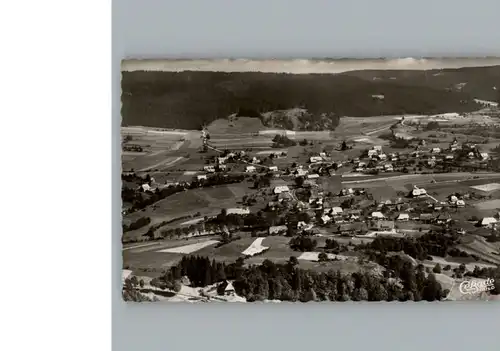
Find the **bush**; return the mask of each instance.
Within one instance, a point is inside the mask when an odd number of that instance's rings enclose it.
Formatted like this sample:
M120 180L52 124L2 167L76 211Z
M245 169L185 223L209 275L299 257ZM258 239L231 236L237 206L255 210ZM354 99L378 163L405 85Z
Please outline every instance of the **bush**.
M439 273L437 274L441 273L441 267L439 263L438 263L434 266L433 271L435 273Z

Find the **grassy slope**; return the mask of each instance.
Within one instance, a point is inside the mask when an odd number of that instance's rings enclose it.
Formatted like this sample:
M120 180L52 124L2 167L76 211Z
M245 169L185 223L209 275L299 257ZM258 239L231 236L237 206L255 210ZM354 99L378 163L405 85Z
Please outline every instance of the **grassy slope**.
M467 68L455 70L443 70L440 75L433 75L439 71L428 71L427 75L422 71L355 71L337 75L325 74L291 75L248 72L240 73L210 72L147 72L139 71L122 73L122 107L123 125L142 125L160 127L190 129L199 129L203 123L209 123L218 118L224 118L242 108L262 112L303 106L313 113L333 112L339 115L358 116L370 116L387 114L461 112L474 110L479 107L472 102L472 98L480 98L488 100L498 100L498 90L492 90L493 85L500 89L500 66L489 67ZM469 83L460 91L447 91L446 89L465 82ZM382 102L372 98L372 94L384 94L386 99ZM462 104L460 100L469 100L468 104ZM373 77L384 78L373 81Z

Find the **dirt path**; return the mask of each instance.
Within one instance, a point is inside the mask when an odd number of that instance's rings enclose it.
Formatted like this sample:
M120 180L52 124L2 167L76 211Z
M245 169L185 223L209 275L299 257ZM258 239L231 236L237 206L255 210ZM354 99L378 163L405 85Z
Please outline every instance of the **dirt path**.
M177 158L171 161L169 161L169 158L168 158L157 163L151 166L139 170L136 172L145 172L156 168L160 166L167 167L168 167L178 162L183 159L185 158L183 157L177 157Z

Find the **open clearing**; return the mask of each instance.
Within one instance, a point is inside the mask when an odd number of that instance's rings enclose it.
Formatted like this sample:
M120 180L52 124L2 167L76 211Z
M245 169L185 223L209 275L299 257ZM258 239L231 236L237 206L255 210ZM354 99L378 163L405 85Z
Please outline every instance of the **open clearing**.
M242 252L243 255L248 256L252 256L261 252L267 249L268 249L268 247L262 246L262 243L265 238L258 238L254 240L254 241L249 247Z
M438 263L440 264L442 268L448 265L450 265L452 269L458 267L462 264L458 262L449 261L442 257L436 256L431 256L433 259L430 261L424 261L424 265L429 266L434 266ZM480 268L497 268L497 266L492 264L473 262L475 263L469 263L465 264L467 270L469 271L473 271L476 266Z
M185 176L193 176L197 174L199 172L195 171L186 171L182 174Z
M491 183L487 184L479 185L475 186L471 186L471 188L485 192L500 190L500 183Z
M208 241L177 247L160 250L157 252L174 253L189 254L200 250L204 248L215 244L219 242L220 241L214 240L208 240Z
M491 200L478 203L475 205L478 209L483 210L490 210L499 208L500 210L500 199L493 199L495 200Z
M297 258L300 260L315 261L319 261L319 252L304 252ZM330 260L340 260L344 261L349 259L350 257L352 260L352 257L345 256L343 255L339 255L328 253L327 255Z
M201 218L197 218L187 221L184 222L180 224L181 226L190 225L196 224L203 221L204 219L202 216Z

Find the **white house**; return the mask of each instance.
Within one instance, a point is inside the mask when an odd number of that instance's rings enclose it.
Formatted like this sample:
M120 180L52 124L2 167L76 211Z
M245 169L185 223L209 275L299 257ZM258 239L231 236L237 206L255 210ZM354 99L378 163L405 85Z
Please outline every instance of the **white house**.
M417 188L415 187L412 191L412 196L417 197L426 196L427 194L426 190L422 188Z
M233 284L230 282L228 282L228 283L224 290L224 295L227 296L234 296L235 294L235 290Z
M392 172L394 169L392 164L385 164L384 167L385 171L390 172Z
M273 172L277 172L278 171L278 167L276 166L271 166L270 165L269 170Z
M298 177L307 175L308 171L303 169L298 169L297 172L297 174L296 174Z
M373 157L377 155L379 153L375 150L368 150L368 157Z
M465 201L463 200L457 200L456 202L456 206L459 207L465 207Z
M447 160L451 160L455 157L452 155L446 155L445 158Z
M226 161L228 157L218 157L218 161L220 165L221 164L225 163L225 161Z
M497 223L498 221L493 217L484 217L481 221L481 226L488 227L493 225Z
M340 207L333 207L332 210L332 214L337 215L343 213L343 209Z
M376 145L378 146L373 146L373 150L377 151L378 152L382 152L382 146Z
M286 233L288 229L286 225L283 225L279 226L273 226L269 227L269 233L270 235L274 235L285 234Z
M146 183L141 186L144 192L145 191L150 191L151 189L150 185Z
M311 229L313 226L313 224L308 224L303 221L299 221L301 222L298 222L297 226L298 230L306 230L306 231Z
M487 160L489 158L489 154L487 153L480 153L480 155L483 160Z
M380 212L372 212L371 217L374 219L383 219L386 217Z
M211 165L207 166L203 166L205 167L203 169L207 172L215 172L215 167Z
M451 195L453 196L450 196L450 201L451 203L455 203L459 200L458 199L455 195Z
M325 152L321 152L319 155L320 157L324 158L328 157L327 156Z
M230 214L245 215L250 214L250 210L247 208L229 208L231 209L227 209L226 214Z
M379 154L378 157L380 160L386 160L387 159L387 155L386 155L382 153L383 154Z
M313 156L311 157L310 158L310 163L315 163L323 161L322 157L318 156Z
M436 147L431 149L433 150L431 152L436 154L441 152L441 149Z
M317 174L311 174L307 175L307 178L310 179L315 179L319 178L319 175Z
M198 181L202 180L206 180L207 179L207 175L198 175L197 178Z
M276 194L280 194L284 192L289 192L289 190L288 186L284 185L280 186L276 186L274 189L274 193Z
M400 213L398 217L397 218L398 221L408 221L409 219L409 214L407 213Z
M324 224L326 224L330 222L331 220L331 218L327 215L323 215L321 218Z
M245 172L248 173L252 173L256 172L256 167L254 166L247 166Z

